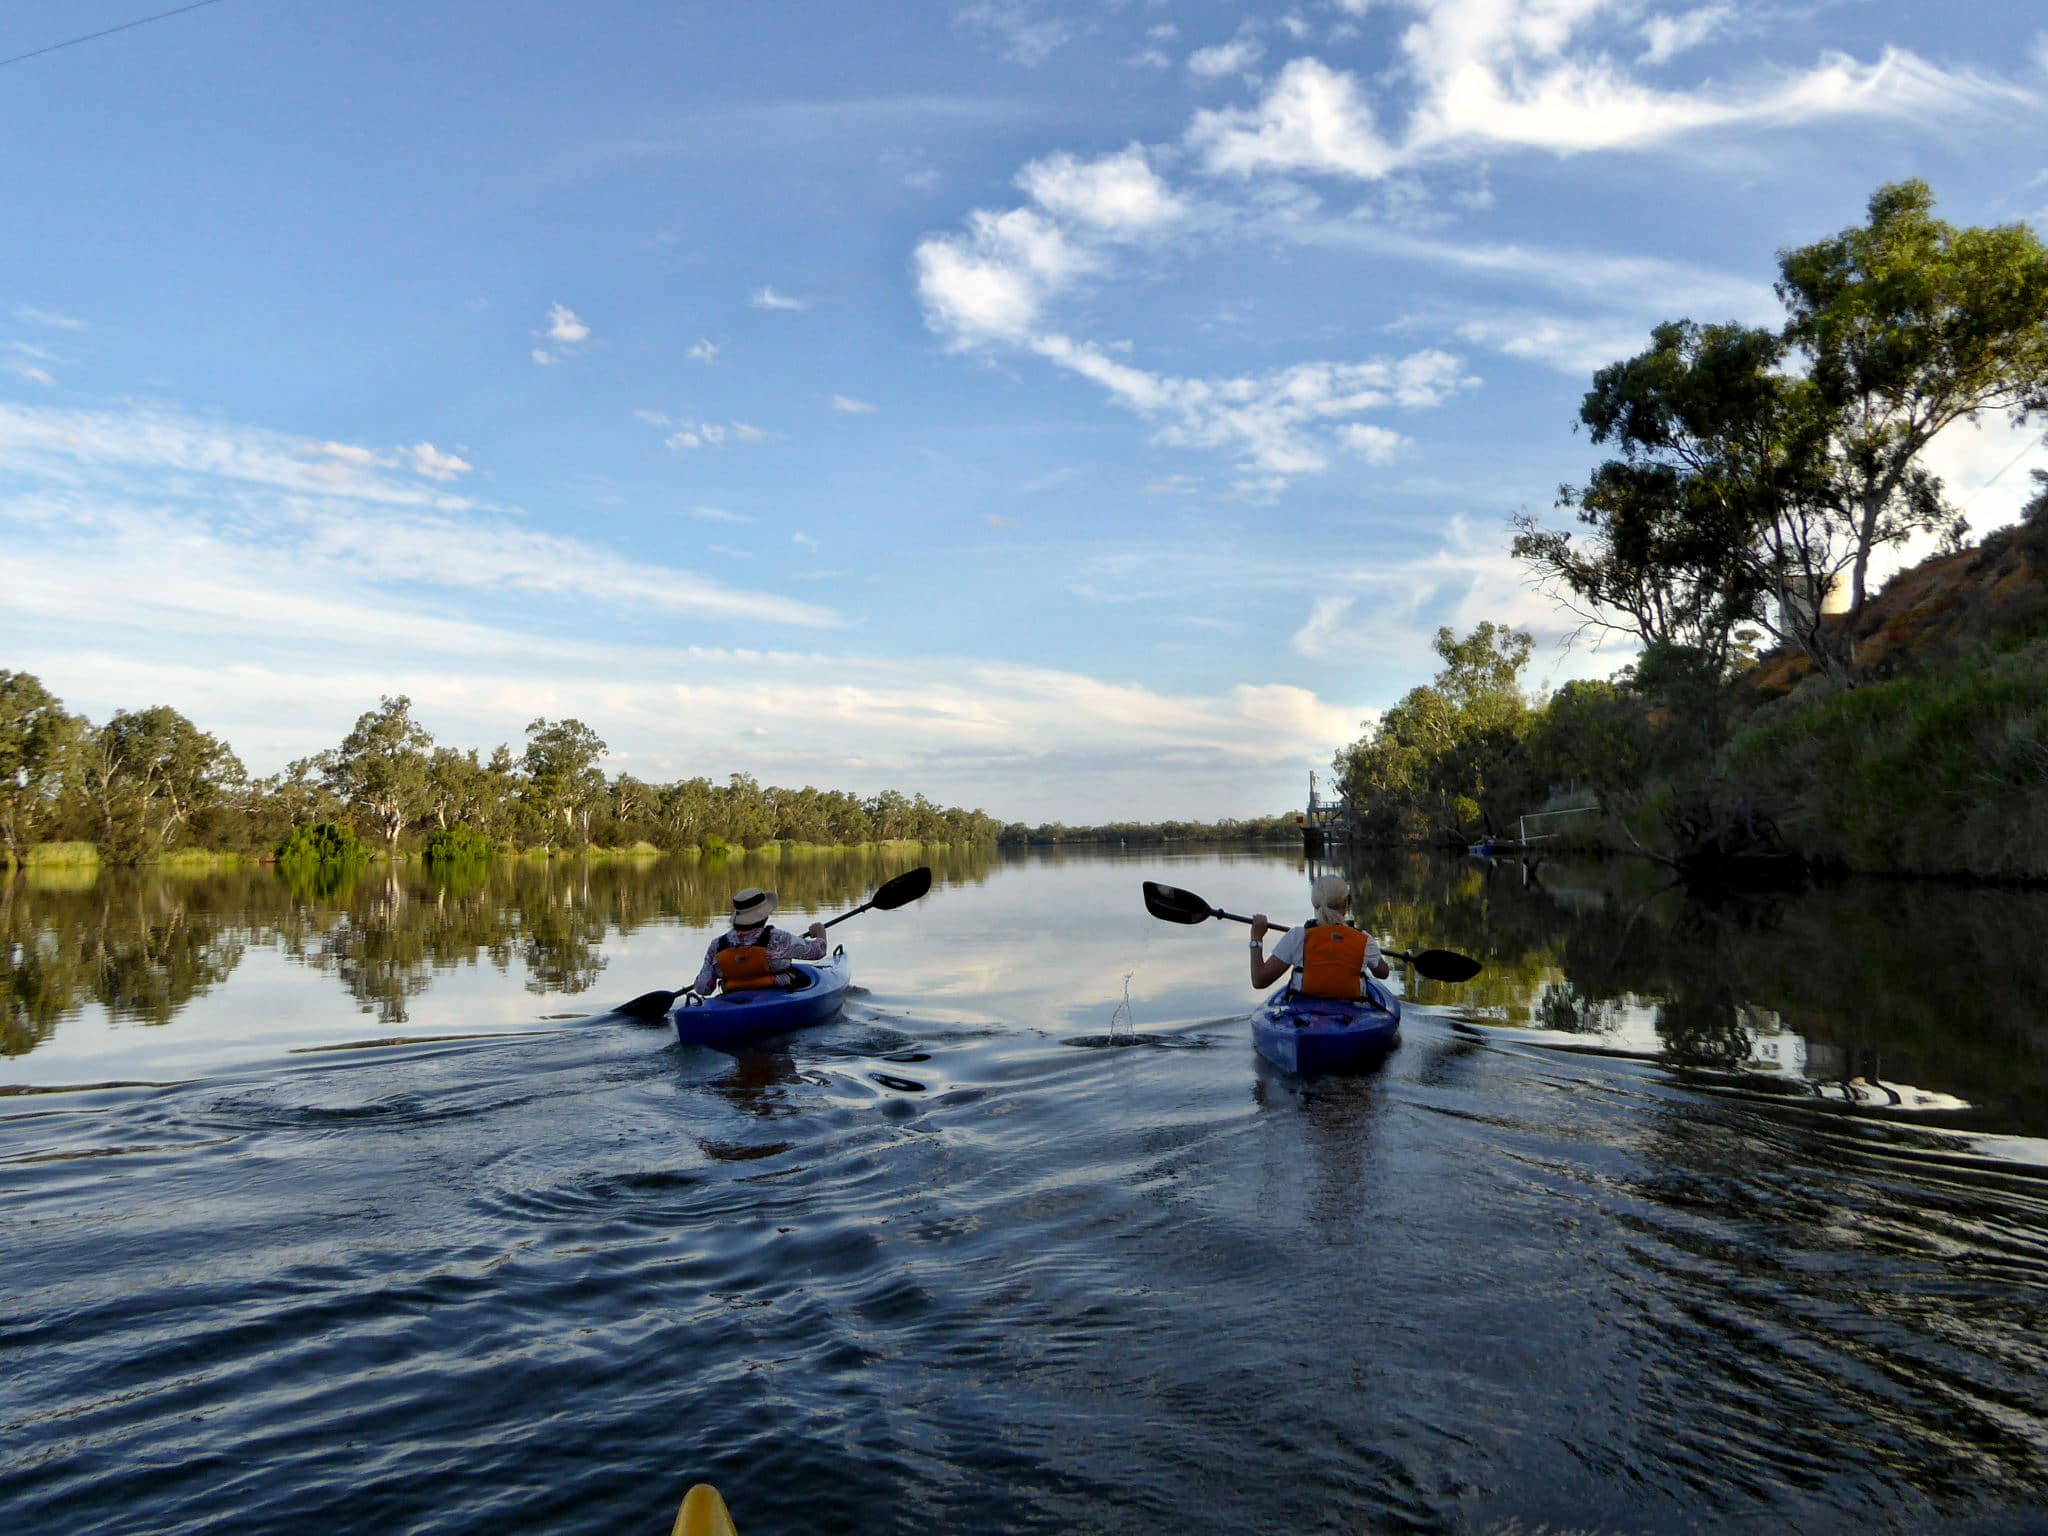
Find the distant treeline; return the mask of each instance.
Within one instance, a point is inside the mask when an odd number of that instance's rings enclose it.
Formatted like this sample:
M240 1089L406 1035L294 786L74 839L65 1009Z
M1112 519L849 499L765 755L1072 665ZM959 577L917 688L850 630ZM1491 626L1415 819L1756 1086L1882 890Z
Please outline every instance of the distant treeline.
M1209 843L1262 841L1299 841L1302 829L1290 813L1261 818L1225 819L1214 822L1170 821L1153 823L1121 822L1090 826L1069 826L1062 823L1041 823L1034 827L1017 821L1004 825L998 838L1004 846L1114 845L1157 845L1171 843Z
M662 851L752 849L773 841L836 846L900 840L936 843L994 842L1000 825L990 816L890 790L864 797L841 791L765 787L746 774L653 784L624 773L607 778L600 765L607 744L580 720L534 720L521 752L502 744L488 754L436 744L401 694L364 713L340 744L269 777L251 777L232 749L169 706L118 712L101 725L71 713L30 674L0 670L0 862L20 863L34 845L61 843L114 863L140 863L188 850L273 851L299 829L331 822L392 857L441 841L466 853L638 847Z

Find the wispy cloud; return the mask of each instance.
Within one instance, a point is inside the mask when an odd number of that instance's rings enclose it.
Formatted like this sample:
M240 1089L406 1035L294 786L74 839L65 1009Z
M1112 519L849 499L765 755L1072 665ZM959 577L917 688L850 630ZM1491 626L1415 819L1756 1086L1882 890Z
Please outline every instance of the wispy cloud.
M1733 7L1723 4L1714 4L1670 15L1653 16L1644 21L1641 31L1646 46L1638 61L1653 65L1665 63L1682 53L1702 45L1727 27L1734 17Z
M957 14L958 23L991 36L1008 59L1027 67L1038 67L1073 36L1066 21L1022 0L984 0L961 9Z
M758 444L771 440L775 434L751 424L736 421L723 423L668 416L660 411L635 411L636 417L650 425L667 432L664 441L666 446L679 451L721 447L729 439L742 444Z
M474 465L454 453L441 451L429 442L422 442L406 450L415 473L437 481L449 482L472 470Z
M1649 149L1690 133L1716 129L1768 127L1830 118L1885 117L1910 119L2032 100L2017 87L1979 75L1946 70L1902 49L1886 49L1872 64L1830 53L1806 71L1767 73L1746 86L1676 91L1644 86L1598 44L1575 45L1575 36L1607 8L1593 0L1560 7L1543 0L1501 0L1498 4L1437 6L1402 34L1402 71L1412 89L1412 104L1397 135L1384 131L1364 82L1313 57L1290 61L1256 105L1197 113L1185 141L1211 176L1308 175L1372 181L1410 164L1523 148L1562 154ZM1652 52L1704 39L1721 22L1710 7L1678 19L1650 39Z
M22 379L45 386L54 386L56 380L48 371L38 366L25 363L11 363L8 370Z
M981 520L988 527L995 530L1011 530L1020 526L1017 520L996 513L984 513Z
M1292 647L1302 656L1317 660L1328 659L1337 653L1352 627L1349 621L1355 598L1348 596L1323 596L1315 600L1308 620L1292 637Z
M791 541L796 545L814 551L820 547L817 539L802 531L792 532Z
M871 403L841 394L834 394L831 399L831 408L837 412L849 414L864 415L876 413L877 407Z
M733 524L745 524L755 521L752 517L725 509L709 506L698 506L690 509L688 515L699 520Z
M1187 68L1191 74L1204 80L1214 80L1248 72L1264 57L1264 45L1246 31L1242 31L1230 42L1199 49L1188 57Z
M708 339L701 338L686 350L686 356L690 359L706 363L714 361L718 355L719 347Z
M752 293L751 303L755 308L773 311L802 311L811 307L808 300L782 295L770 286L763 286Z
M133 552L139 571L123 600L171 603L170 583L138 574L150 558L186 562L190 591L217 594L225 582L274 583L277 594L294 603L307 592L362 593L381 585L605 597L663 611L817 627L839 623L833 611L776 594L741 592L635 553L631 558L577 538L539 532L479 504L391 473L394 458L432 483L466 472L468 463L425 442L390 458L355 446L169 415L39 409L0 404L0 503L11 517L37 519L40 549L105 547ZM194 612L205 612L206 597L193 596Z
M16 306L13 312L16 319L24 323L66 331L79 331L85 328L85 322L67 314L24 304Z

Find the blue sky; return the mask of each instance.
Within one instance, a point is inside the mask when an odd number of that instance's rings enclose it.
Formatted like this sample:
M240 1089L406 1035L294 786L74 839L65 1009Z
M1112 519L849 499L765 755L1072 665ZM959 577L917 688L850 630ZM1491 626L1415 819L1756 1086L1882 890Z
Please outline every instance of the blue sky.
M1773 252L1856 223L1879 183L1922 175L1954 222L2048 221L2048 18L2033 6L1655 4L1645 0L1304 0L1289 6L1162 4L342 4L228 0L0 70L0 666L32 670L78 711L175 704L264 773L335 741L380 694L406 692L439 740L488 748L539 716L577 715L611 743L613 770L910 791L1024 820L1264 814L1300 804L1307 772L1434 668L1430 635L1493 617L1539 631L1534 681L1610 673L1626 656L1577 646L1507 556L1507 522L1592 464L1573 420L1593 368L1640 349L1659 319L1772 321ZM2015 515L2040 439L1999 424L1939 441L1935 460L1980 530ZM150 14L149 0L16 0L0 23L0 58Z

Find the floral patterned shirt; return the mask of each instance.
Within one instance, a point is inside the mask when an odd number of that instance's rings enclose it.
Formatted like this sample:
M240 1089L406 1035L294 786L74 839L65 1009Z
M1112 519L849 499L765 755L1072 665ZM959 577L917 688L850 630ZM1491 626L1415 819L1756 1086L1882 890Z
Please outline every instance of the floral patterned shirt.
M827 941L823 938L812 939L768 925L761 929L748 931L742 942L761 944L767 951L771 968L778 973L787 973L793 960L819 960L827 953ZM730 931L715 938L707 949L703 965L690 990L708 998L717 989L717 975L715 957L722 947L728 947L726 940L737 936Z

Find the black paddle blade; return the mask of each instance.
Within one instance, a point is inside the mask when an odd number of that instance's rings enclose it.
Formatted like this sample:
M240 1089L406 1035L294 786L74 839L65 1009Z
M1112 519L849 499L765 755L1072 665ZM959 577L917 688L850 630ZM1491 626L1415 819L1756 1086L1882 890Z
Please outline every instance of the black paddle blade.
M1216 915L1215 911L1201 896L1186 890L1148 881L1142 885L1146 908L1156 919L1182 924L1199 924Z
M1460 953L1437 949L1426 949L1415 953L1387 951L1388 957L1404 961L1418 974L1428 979L1450 983L1462 983L1477 975L1483 968L1480 962Z
M891 878L878 888L868 905L879 910L892 910L918 900L929 891L932 881L932 871L927 867L920 867Z
M620 1015L648 1021L658 1021L665 1018L679 994L672 991L655 991L641 995L615 1008L613 1012Z

